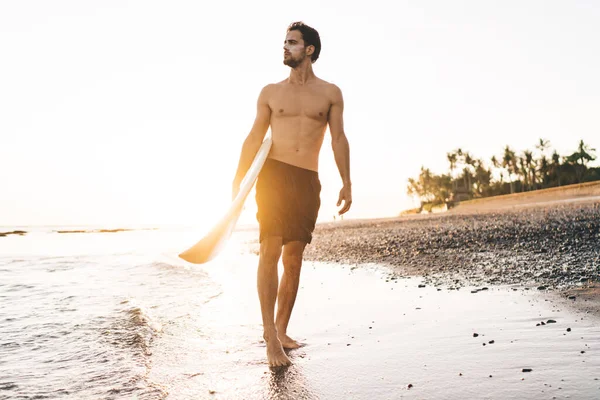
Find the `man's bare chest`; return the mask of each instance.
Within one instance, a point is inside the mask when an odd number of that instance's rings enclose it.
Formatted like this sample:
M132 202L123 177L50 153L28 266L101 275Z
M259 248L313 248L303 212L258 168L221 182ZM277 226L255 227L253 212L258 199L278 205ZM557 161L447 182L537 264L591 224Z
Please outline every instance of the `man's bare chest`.
M268 102L272 112L272 117L276 119L280 118L295 117L307 117L313 119L326 121L331 104L330 100L322 91L299 88L301 89L283 89L274 94Z

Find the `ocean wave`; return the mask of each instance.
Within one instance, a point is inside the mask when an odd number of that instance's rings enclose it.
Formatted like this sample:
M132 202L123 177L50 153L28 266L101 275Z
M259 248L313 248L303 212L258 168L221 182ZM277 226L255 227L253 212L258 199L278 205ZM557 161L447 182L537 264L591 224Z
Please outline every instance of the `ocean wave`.
M150 346L156 335L162 331L162 327L160 323L152 318L147 311L140 307L136 306L131 306L121 311L121 316L114 321L109 328L104 331L103 334L110 344L122 348L128 348L138 355L142 355L147 356L151 355Z
M151 347L154 340L162 331L162 325L152 317L150 313L142 307L129 304L129 299L120 303L127 306L119 312L117 318L111 322L107 328L102 331L103 341L111 347L127 352L140 370L127 380L121 379L119 383L113 383L107 391L107 395L117 398L127 395L136 394L137 398L162 399L168 394L164 387L149 380L152 361L150 357L152 353Z
M162 325L157 321L153 320L151 316L141 307L133 307L127 311L128 316L129 314L130 319L136 326L141 327L149 327L154 332L159 334L162 330Z
M163 257L168 262L162 261L155 261L150 263L139 265L142 267L154 269L159 271L163 273L169 274L174 276L183 274L188 276L192 276L198 279L203 280L208 279L208 274L206 271L189 264L182 260L174 260L173 258Z

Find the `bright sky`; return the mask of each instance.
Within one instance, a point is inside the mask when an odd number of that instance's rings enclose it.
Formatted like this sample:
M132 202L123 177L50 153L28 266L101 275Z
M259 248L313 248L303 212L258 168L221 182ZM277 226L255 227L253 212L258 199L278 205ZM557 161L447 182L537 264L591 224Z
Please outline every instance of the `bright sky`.
M600 54L597 50L600 33L600 2L592 1L361 1L161 1L22 1L0 1L0 225L55 224L148 224L171 223L200 224L215 220L226 208L241 146L254 120L256 99L263 85L284 79L290 70L282 64L282 46L287 25L299 19L319 30L324 48L314 68L317 76L341 86L345 99L345 129L350 143L354 204L347 218L392 216L413 205L405 190L407 178L417 175L422 164L442 173L447 169L446 152L460 147L488 160L507 144L519 151L533 148L541 136L563 155L575 150L579 138L600 150ZM323 188L320 221L332 219L341 182L327 137L322 153L320 171ZM251 196L241 221L253 222L255 206Z

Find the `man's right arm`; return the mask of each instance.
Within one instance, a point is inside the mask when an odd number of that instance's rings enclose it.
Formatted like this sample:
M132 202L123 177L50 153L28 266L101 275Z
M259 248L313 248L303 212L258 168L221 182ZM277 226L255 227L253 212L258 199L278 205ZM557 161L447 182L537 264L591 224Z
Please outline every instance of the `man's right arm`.
M232 185L232 200L236 197L239 190L239 186L242 180L250 166L263 141L268 129L270 123L271 111L268 103L269 93L273 85L267 85L262 89L257 102L257 114L252 128L245 140L243 144L237 170Z

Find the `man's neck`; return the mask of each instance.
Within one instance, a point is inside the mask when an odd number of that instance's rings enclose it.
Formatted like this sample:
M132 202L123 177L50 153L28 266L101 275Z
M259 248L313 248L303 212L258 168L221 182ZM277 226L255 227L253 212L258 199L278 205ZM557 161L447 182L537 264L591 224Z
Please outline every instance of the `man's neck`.
M301 85L304 85L310 81L315 79L316 77L312 69L312 65L309 60L308 64L305 62L295 68L291 68L289 79L289 83Z

